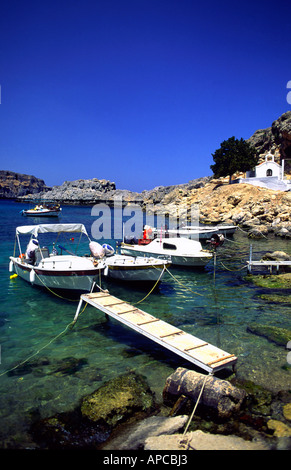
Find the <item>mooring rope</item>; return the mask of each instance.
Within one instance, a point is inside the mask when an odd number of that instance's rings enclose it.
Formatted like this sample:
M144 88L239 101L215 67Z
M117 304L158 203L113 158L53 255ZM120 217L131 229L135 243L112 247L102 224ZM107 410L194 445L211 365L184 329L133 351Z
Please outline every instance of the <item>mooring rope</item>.
M189 440L184 438L184 437L188 430L190 424L192 420L198 405L204 389L206 382L207 378L212 374L210 372L209 374L205 376L200 392L194 407L190 417L188 421L182 436L183 436L181 440L180 439L179 447L185 448L186 444L188 449L190 445L190 444Z
M44 349L51 344L68 330L69 327L71 326L72 322L70 322L61 333L60 333L39 349L34 353L29 356L24 360L19 363L13 367L4 371L5 372L0 373L0 377L1 377L9 372L10 372L16 369L27 362L38 354Z
M0 373L0 377L16 369L22 365L26 363L31 359L37 355L43 350L55 341L60 337L66 333L68 329L72 329L73 324L74 325L73 321L72 321L56 336L53 338L47 343L35 352L19 363L13 367L4 371L5 372ZM85 306L79 315L81 315L85 310L87 306L86 302Z
M192 420L196 410L202 394L206 383L207 378L208 378L210 374L211 376L210 372L209 374L205 376L200 392L194 407L190 417L185 428L184 433L183 431L183 436L185 435L187 431Z
M166 269L167 269L165 265L164 265L163 269L158 279L154 285L150 290L146 296L139 301L135 303L133 303L133 305L137 305L145 300L153 291L157 285L160 281L160 280Z
M166 268L165 268L168 273L176 282L182 286L187 290L188 290L193 293L200 296L203 296L203 294L201 294L192 290L186 286L180 281Z
M224 263L220 260L221 265L227 270L230 271L234 272L235 271L239 271L243 269L247 268L247 265L245 265L239 268L235 269L231 269L224 265Z
M46 289L51 293L57 297L62 299L65 300L73 302L77 302L80 300L78 299L74 299L66 298L58 294L48 287L39 276L35 271L34 272L36 276Z

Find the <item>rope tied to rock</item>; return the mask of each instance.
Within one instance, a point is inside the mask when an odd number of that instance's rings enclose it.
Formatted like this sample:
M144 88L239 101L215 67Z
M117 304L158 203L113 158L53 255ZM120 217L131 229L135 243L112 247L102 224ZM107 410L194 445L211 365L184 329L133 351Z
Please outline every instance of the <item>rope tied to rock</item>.
M206 375L202 384L200 392L194 407L190 417L183 433L183 437L184 437L188 430L189 426L192 421L193 417L195 413L201 397L206 383L207 378L212 374L210 373L207 375ZM187 449L189 447L190 443L191 442L187 439L182 438L180 442L180 446L183 447L186 445L187 445Z

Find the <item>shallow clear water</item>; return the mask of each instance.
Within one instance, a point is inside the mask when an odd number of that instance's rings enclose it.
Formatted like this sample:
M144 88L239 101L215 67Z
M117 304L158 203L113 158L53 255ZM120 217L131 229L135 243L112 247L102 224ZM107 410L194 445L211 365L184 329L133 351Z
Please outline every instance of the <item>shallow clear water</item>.
M0 234L0 278L1 282L0 301L0 327L1 349L0 380L1 403L0 414L0 429L1 447L23 448L32 446L28 430L32 420L75 408L83 396L92 392L106 381L126 371L134 370L144 375L159 401L168 376L179 366L193 367L149 340L112 320L106 322L104 314L89 306L84 310L73 330L66 328L73 319L79 298L60 298L47 291L30 286L20 278L12 279L8 270L9 256L13 254L15 231L16 226L40 223L52 223L52 220L27 219L18 214L24 205L2 200L0 204L2 219ZM168 322L237 356L237 375L275 391L291 388L291 367L287 362L287 350L247 331L247 325L253 322L291 328L291 304L268 303L257 296L266 291L245 280L246 271L244 267L249 256L249 247L252 242L254 258L258 259L263 252L279 250L291 253L291 242L273 237L251 242L243 232L239 231L218 250L216 269L211 262L204 270L170 268L175 280L169 274L165 275L160 286L139 305L142 309ZM61 222L83 222L90 236L94 218L91 214L91 208L64 206ZM112 294L134 304L144 298L148 289L102 282L102 286L108 288ZM31 356L31 360L8 373L4 373ZM67 246L73 246L75 242L66 239Z

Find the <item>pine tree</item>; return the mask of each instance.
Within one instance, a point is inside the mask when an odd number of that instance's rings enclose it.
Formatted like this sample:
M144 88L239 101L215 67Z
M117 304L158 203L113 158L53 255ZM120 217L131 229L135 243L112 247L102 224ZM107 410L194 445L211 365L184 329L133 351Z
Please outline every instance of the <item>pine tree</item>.
M232 175L238 171L243 172L250 170L258 164L258 155L256 149L243 139L238 140L232 137L227 140L222 142L220 148L216 150L212 156L215 163L209 167L213 172L215 177L221 177L229 175L229 182L231 182Z

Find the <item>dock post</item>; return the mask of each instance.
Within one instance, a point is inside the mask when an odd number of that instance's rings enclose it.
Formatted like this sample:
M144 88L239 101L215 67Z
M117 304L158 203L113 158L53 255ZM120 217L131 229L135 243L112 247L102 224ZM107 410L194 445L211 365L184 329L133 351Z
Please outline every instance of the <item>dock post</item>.
M252 272L251 271L252 261L252 244L250 244L250 249L249 260L248 273Z
M77 308L75 316L72 323L72 327L74 326L77 321L81 308L83 301L82 297L81 297Z

